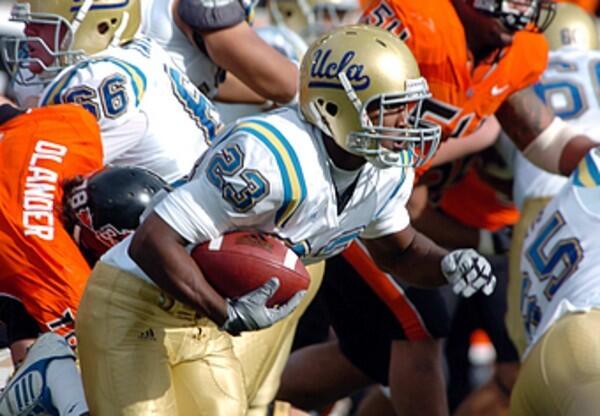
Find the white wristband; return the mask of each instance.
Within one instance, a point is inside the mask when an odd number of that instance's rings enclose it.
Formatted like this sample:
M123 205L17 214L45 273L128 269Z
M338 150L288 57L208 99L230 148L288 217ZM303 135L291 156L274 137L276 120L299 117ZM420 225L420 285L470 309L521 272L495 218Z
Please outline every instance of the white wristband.
M555 117L548 127L533 140L522 152L525 157L531 162L540 168L552 173L560 174L559 165L563 149L571 139L573 137L581 133L577 128L564 121L558 117Z

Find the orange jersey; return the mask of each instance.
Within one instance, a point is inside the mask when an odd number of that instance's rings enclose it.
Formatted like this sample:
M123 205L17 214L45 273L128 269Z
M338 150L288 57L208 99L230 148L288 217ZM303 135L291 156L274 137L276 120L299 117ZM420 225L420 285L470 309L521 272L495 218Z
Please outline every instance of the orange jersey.
M399 36L411 50L419 66L421 74L428 82L433 98L426 103L424 117L436 122L442 126L444 138L465 136L476 130L484 118L492 115L509 95L536 82L546 67L548 56L548 46L542 34L526 32L517 32L512 45L497 52L496 56L474 68L467 46L464 28L450 0L376 0L367 7L361 19L364 22L382 27Z
M519 218L519 212L513 202L508 199L505 195L495 189L489 184L480 178L473 166L462 179L445 191L439 203L439 207L448 215L466 225L491 231L496 231L503 227L516 224Z
M63 194L62 183L65 179L88 173L101 168L103 157L99 128L94 117L81 107L69 104L39 108L12 118L0 126L0 294L18 299L44 332L54 330L68 337L73 331L73 319L90 270L78 248L61 224L60 207Z
M597 13L598 8L599 3L598 0L558 0L558 2L563 2L575 4L582 8L587 12L593 15Z

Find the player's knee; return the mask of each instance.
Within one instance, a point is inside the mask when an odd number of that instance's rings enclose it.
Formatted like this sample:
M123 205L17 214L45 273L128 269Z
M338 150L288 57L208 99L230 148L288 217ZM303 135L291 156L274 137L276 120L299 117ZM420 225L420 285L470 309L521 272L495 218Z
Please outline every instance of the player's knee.
M390 384L394 384L399 381L406 380L406 377L413 379L417 378L430 381L443 379L442 352L441 340L432 339L420 341L412 341L398 340L393 342L389 370L388 368Z

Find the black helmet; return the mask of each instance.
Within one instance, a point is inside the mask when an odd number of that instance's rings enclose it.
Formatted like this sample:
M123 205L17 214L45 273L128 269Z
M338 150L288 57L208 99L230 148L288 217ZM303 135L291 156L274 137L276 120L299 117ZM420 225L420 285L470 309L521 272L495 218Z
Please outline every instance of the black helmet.
M139 167L108 166L86 177L78 177L68 181L64 186L63 207L63 216L66 227L70 232L89 262L94 263L105 252L135 230L139 224L140 215L149 205L154 195L163 189L170 191L168 184L157 175L150 171Z

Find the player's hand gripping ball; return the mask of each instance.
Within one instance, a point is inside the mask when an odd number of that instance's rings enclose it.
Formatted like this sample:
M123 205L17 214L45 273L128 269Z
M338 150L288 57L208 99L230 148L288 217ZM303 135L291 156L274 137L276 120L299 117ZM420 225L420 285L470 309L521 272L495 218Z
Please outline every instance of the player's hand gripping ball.
M273 277L278 277L280 286L267 303L268 308L282 304L292 298L294 294L309 287L310 277L305 267L296 254L279 239L273 236L256 232L238 231L226 234L216 239L199 245L194 248L191 254L203 273L206 279L217 292L226 298L235 299L256 289Z

